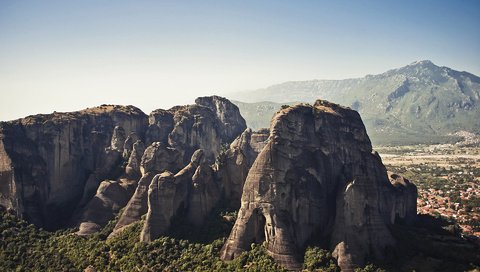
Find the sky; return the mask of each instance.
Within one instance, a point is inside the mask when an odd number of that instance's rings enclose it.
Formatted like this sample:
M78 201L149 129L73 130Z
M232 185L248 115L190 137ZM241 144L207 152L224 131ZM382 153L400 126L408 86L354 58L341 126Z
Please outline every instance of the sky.
M291 80L330 79L341 79L381 73L390 69L404 66L414 61L428 59L439 65L480 75L480 1L471 0L375 1L262 1L148 1L96 0L68 1L0 0L0 120L11 120L32 114L77 110L102 104L135 105L147 113L158 108L169 108L174 105L192 103L195 97L216 94L224 95L232 92L256 89Z

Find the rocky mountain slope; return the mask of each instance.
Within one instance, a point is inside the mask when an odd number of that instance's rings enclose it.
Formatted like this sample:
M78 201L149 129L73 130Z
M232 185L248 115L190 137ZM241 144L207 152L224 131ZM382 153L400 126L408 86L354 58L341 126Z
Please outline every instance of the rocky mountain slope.
M101 233L115 244L122 237L160 247L155 241L187 226L194 230L207 228L212 212L220 210L238 210L235 224L221 251L215 251L224 260L230 260L251 249L252 243L264 244L266 253L287 269L300 269L305 248L313 243L333 252L339 266L345 271L364 266L367 261L386 261L397 254L398 233L391 233L395 226L408 227L416 221L416 188L414 184L393 173L387 173L378 154L374 152L359 114L355 111L319 99L314 105L301 104L283 109L276 113L269 129L254 131L248 129L237 107L225 98L214 96L198 98L195 105L178 106L168 110L155 110L147 116L135 107L106 105L78 112L31 116L20 120L0 123L0 205L7 209L7 217L13 214L43 228L52 229L75 227L77 236L96 237ZM235 215L221 219L235 221Z
M15 210L19 216L37 225L49 229L56 229L80 222L80 234L88 234L96 231L126 205L140 183L145 182L147 189L154 176L166 170L178 172L189 163L195 151L202 150L202 160L211 165L220 152L221 146L231 142L246 129L245 121L238 112L238 108L225 98L211 97L198 98L195 105L178 106L168 110L156 110L148 116L135 107L106 105L73 113L55 113L48 115L38 115L0 124L0 205Z
M374 144L393 144L443 142L455 139L447 135L460 131L466 131L480 133L480 78L470 73L456 71L446 67L440 67L427 60L415 62L402 68L394 69L378 75L368 75L362 78L339 80L319 80L288 82L249 92L243 92L230 95L229 98L243 102L256 103L252 105L241 103L237 103L249 126L257 128L270 125L263 116L272 116L280 105L293 101L309 102L319 98L348 106L360 112Z

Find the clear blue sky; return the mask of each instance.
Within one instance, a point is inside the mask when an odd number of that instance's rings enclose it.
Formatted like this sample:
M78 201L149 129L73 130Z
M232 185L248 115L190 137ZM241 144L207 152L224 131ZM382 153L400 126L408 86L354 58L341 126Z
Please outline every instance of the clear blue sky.
M196 96L258 88L290 80L327 79L339 79L380 73L392 68L404 66L416 60L429 59L438 65L465 70L480 76L480 1L387 1L129 1L31 1L1 0L0 6L0 120L18 118L29 114L76 110L104 103L131 104L138 106L147 113L156 108L166 108L175 104L192 102Z

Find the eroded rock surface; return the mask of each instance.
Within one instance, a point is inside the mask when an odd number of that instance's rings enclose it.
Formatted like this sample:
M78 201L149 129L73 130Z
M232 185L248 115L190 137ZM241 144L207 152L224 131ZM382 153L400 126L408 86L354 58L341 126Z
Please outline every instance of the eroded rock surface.
M114 218L115 214L119 212L128 202L136 186L136 181L123 179L119 181L114 181L108 180L101 182L96 194L90 201L84 209L82 217L80 221L82 222L79 227L78 235L85 236L90 235L98 231Z
M268 130L263 130L259 132L254 132L250 129L247 129L231 143L230 147L220 158L217 164L217 171L222 181L225 198L229 200L230 205L235 208L240 208L240 200L243 190L243 186L250 168L258 154L265 145L269 135Z
M107 154L107 150L112 144L115 149L121 149L119 143L122 137L122 132L135 132L142 136L146 127L147 116L137 108L130 106L118 106L105 105L81 111L68 113L56 113L44 115L36 115L13 121L0 123L0 204L16 211L19 216L36 225L49 229L55 229L65 225L82 198L92 198L101 180L111 178L116 175L117 166L121 163L121 156L114 154L121 152L113 149ZM116 137L111 138L115 132Z
M168 110L155 110L148 117L134 106L122 106L106 105L77 112L30 116L25 118L0 124L0 205L15 210L19 216L36 225L50 229L55 229L85 218L85 214L94 214L88 210L99 186L102 180L134 180L138 186L149 186L152 178L150 174L157 174L167 170L175 173L189 163L194 150L200 149L204 150L205 159L210 164L214 162L220 151L221 144L228 144L245 129L245 122L240 115L237 107L224 98L214 97L201 97L196 105L178 106ZM148 178L140 185L138 181L141 177Z
M175 175L169 172L165 172L155 176L150 185L148 192L148 209L146 221L141 236L141 240L147 242L151 241L166 233L169 229L174 216L185 216L188 222L196 226L201 226L204 222L204 220L217 203L221 196L221 186L215 181L213 170L205 160L204 150L197 150L192 156L190 163Z
M392 172L387 172L390 181L396 190L394 207L395 213L393 214L394 218L391 218L392 221L398 220L403 221L408 224L413 222L416 217L417 204L418 192L416 186L411 182L407 179L399 175Z
M156 175L153 179L149 187L148 196L148 204L149 208L147 214L144 226L142 230L140 240L146 242L151 242L167 231L170 226L170 221L178 208L178 203L175 203L175 197L177 193L177 188L174 176L171 172L166 171L164 173Z
M142 216L146 214L148 210L148 189L152 180L157 173L155 172L148 172L143 175L139 181L136 189L133 195L128 202L125 207L125 208L113 230L112 234L110 234L109 239L115 235L129 225L140 220Z
M217 96L212 96L210 97L200 97L195 100L195 103L198 105L204 106L212 110L220 121L220 130L224 143L229 143L233 141L237 136L243 132L246 127L246 123L244 119L240 114L238 107L225 98Z
M142 176L141 171L141 160L143 155L145 151L145 147L142 141L138 140L132 145L132 149L125 170L125 174L132 179L137 179Z
M145 150L141 160L140 169L141 173L143 174L154 171L158 172L162 172L167 170L171 170L176 171L182 167L183 163L180 152L178 150L160 142L155 142L148 146Z
M267 143L256 159L249 171L243 190L238 217L233 229L221 252L221 259L230 260L249 248L252 241L258 243L266 241L267 252L278 262L288 268L296 270L301 268L300 255L309 240L316 239L329 244L341 268L346 271L363 265L367 257L385 259L387 253L396 243L387 226L395 223L396 214L401 210L394 207L406 206L400 217L414 217L417 210L411 210L410 204L402 204L409 197L416 199L413 190L405 190L401 193L390 183L389 178L378 154L372 152L372 148L361 119L357 112L319 99L314 106L300 105L280 110L273 118ZM409 196L396 197L404 193Z

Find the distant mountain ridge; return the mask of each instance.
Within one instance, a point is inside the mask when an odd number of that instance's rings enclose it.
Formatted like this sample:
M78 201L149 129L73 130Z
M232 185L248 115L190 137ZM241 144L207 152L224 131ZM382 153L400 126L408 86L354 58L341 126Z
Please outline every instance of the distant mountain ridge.
M480 133L480 77L467 72L460 72L447 67L440 67L428 60L414 62L406 66L388 71L377 75L369 75L359 78L340 80L324 80L292 81L270 86L263 89L236 93L229 96L230 99L246 102L257 102L254 106L244 103L236 102L242 114L247 120L247 124L255 128L269 126L265 116L272 115L283 104L289 101L297 101L311 103L317 99L324 99L350 107L360 112L374 144L406 144L448 142L453 139L449 135L459 131L466 131L476 133ZM266 112L266 108L275 108L270 112Z

